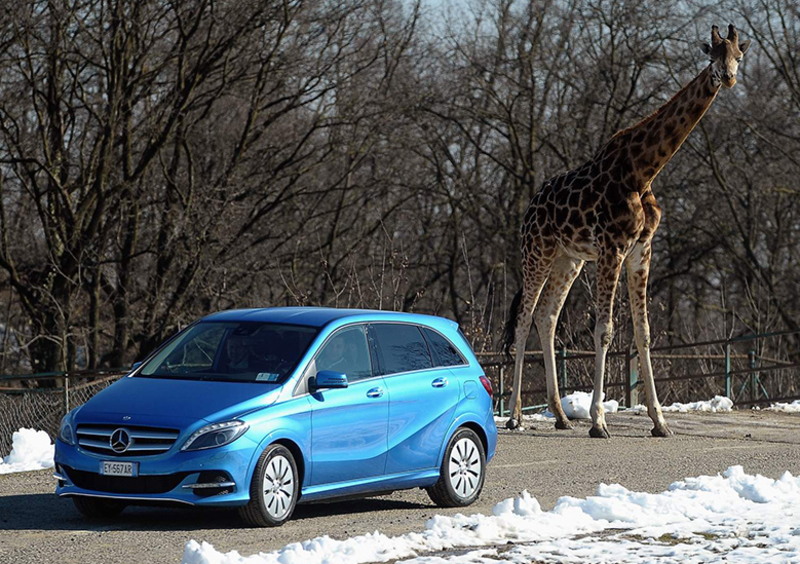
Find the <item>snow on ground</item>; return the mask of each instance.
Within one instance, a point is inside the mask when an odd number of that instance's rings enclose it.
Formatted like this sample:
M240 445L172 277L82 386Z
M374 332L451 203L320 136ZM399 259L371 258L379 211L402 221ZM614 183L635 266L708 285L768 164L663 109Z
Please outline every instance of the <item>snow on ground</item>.
M689 478L673 483L666 491L656 494L631 491L620 485L599 485L597 495L585 498L561 497L552 511L542 511L537 501L526 492L498 503L489 515L435 516L428 521L424 532L391 537L376 532L339 541L326 536L288 545L280 550L244 557L235 552L219 553L212 545L191 540L185 546L182 564L356 564L410 558L405 564L481 564L545 562L594 563L700 563L800 563L800 479L787 472L778 480L745 474L741 466L733 466L722 475ZM417 556L450 548L490 546L454 556Z
M791 403L776 403L765 409L771 411L777 411L791 413L800 413L800 400L796 400Z
M669 406L663 407L663 411L668 412L688 412L692 411L713 412L731 412L733 405L733 401L729 398L717 395L712 400L687 403L674 403Z
M578 391L561 398L561 403L567 417L571 419L591 419L590 410L592 394L585 392ZM553 420L554 416L549 410L529 415L523 413L523 422L545 422ZM607 413L614 413L618 411L619 407L619 403L615 400L610 400L603 403L604 408ZM504 424L509 418L507 417L495 417L496 424Z
M733 405L733 401L727 397L721 396L715 396L713 399L709 400L686 403L674 403L668 406L662 406L662 412L679 412L683 413L690 412L731 412ZM639 413L647 413L647 409L645 405L639 404L625 411Z
M571 419L591 419L590 410L592 399L592 394L585 392L577 391L562 398L562 405L567 416ZM603 401L603 406L606 413L614 413L618 411L619 403L615 400Z
M22 428L12 434L12 449L9 455L0 461L0 474L44 469L53 467L54 446L51 442L48 434L44 431Z
M733 400L723 396L715 396L713 399L688 403L675 403L671 405L662 407L663 412L731 412L733 405ZM592 394L578 391L563 397L561 401L566 414L571 419L591 419L590 410ZM546 411L529 415L523 415L523 422L543 422L550 421L554 416L547 409ZM770 409L778 411L800 412L800 400L790 404L774 404ZM617 400L610 400L603 403L606 413L615 413L620 409ZM626 410L627 412L640 413L647 413L647 407L640 404ZM495 417L496 423L503 425L509 417Z

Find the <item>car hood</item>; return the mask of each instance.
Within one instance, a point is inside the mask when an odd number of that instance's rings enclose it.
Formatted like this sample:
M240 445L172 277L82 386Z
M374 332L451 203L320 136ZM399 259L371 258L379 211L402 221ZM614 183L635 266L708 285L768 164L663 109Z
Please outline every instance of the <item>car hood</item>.
M266 407L274 403L279 394L280 385L257 382L227 382L137 377L124 377L93 397L79 409L75 416L77 423L117 423L126 421L131 424L152 425L174 424L182 427L200 419L212 421L234 418L248 412Z

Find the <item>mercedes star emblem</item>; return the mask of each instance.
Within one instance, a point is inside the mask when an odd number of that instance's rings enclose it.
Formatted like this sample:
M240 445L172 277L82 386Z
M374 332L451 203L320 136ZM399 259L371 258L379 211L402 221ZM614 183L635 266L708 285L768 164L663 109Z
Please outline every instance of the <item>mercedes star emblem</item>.
M123 453L131 446L131 439L129 431L123 428L117 428L112 434L109 440L110 446L113 451L117 453Z

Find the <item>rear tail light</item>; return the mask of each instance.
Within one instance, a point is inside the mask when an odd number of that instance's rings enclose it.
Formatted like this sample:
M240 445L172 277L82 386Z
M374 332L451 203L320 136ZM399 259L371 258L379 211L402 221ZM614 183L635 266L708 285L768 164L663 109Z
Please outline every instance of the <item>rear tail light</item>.
M482 375L481 377L480 375L480 380L483 385L483 386L491 398L493 397L493 390L492 385L489 379L484 375Z

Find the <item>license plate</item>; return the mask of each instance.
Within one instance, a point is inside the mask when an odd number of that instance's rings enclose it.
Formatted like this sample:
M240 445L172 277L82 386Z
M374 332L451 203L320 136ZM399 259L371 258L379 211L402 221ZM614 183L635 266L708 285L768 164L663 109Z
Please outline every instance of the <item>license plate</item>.
M100 474L108 476L113 476L136 477L138 468L137 467L138 463L134 462L102 461L100 468Z

